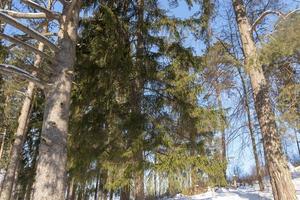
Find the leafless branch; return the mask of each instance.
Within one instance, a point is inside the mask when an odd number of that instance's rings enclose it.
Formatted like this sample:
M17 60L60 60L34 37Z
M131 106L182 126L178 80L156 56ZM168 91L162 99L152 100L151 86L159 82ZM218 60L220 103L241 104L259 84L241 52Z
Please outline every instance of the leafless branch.
M42 13L25 13L9 10L0 9L0 12L4 13L10 16L15 18L32 19L43 19L47 18L46 14L41 12Z
M29 6L42 12L45 13L48 18L50 18L54 19L59 20L60 16L58 13L54 13L54 12L42 6L41 6L35 2L34 2L30 0L22 0L23 3L28 5Z
M39 55L44 58L48 59L49 61L53 61L53 58L50 56L41 51L40 51L34 47L22 41L21 40L14 37L12 37L2 33L0 33L0 38L8 40L13 43L17 45L21 46L25 49L33 52Z
M56 51L58 51L58 47L50 41L44 36L40 33L24 25L16 20L10 16L4 13L1 13L0 11L0 19L5 22L13 26L27 34L37 40L43 43L53 50Z
M41 80L36 77L32 75L28 72L22 69L12 65L4 64L0 64L0 73L8 75L18 76L19 77L25 79L34 83L39 87L43 89L44 88L44 84Z
M285 18L285 14L279 11L269 10L267 10L261 14L255 21L252 25L251 28L250 32L251 30L251 32L256 29L256 27L267 15L274 14L279 16L280 17Z

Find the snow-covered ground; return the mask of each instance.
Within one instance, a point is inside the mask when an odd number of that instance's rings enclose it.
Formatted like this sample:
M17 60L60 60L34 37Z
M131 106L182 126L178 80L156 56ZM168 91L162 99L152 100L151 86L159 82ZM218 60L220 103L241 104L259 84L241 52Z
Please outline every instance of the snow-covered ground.
M179 194L175 196L177 197L165 199L166 200L247 200L272 200L273 198L270 186L267 186L266 190L264 192L260 192L257 185L253 186L255 187L242 187L238 189L234 190L235 189L229 189L229 190L222 188L214 192L215 191L209 191L205 193L197 195L191 196L186 196ZM293 175L293 181L295 185L297 192L297 196L299 200L300 200L300 173L294 172Z

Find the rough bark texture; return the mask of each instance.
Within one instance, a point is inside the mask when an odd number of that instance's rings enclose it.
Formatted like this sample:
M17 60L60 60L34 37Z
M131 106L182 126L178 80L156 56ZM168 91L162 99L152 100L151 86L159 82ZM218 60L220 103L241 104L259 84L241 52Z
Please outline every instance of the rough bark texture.
M252 36L251 29L242 0L233 0L233 6L235 11L237 24L239 28L245 60L246 70L249 74L253 91L255 107L257 113L261 131L262 132L265 155L268 169L270 176L273 193L275 200L292 200L297 199L294 185L293 185L290 172L288 168L287 162L282 152L281 146L280 135L276 129L275 117L271 107L269 96L268 85L261 66L256 58L256 47Z
M21 155L22 148L26 135L29 119L31 113L32 101L34 97L34 93L35 85L33 82L29 82L26 93L26 96L23 103L18 121L18 126L17 131L15 135L15 139L12 146L11 153L10 161L8 165L5 177L2 185L0 199L10 200L11 199L12 191L16 181L17 176L18 178L18 173L17 173ZM40 64L42 60L41 56L37 54L34 66L38 67ZM44 47L44 46L41 42L38 47L39 51L43 51Z
M260 191L262 191L264 190L264 186L262 174L258 156L257 148L255 138L253 127L253 124L251 119L251 115L249 103L249 98L248 96L246 84L240 68L238 68L238 71L241 79L243 90L243 91L245 98L245 104L247 116L248 126L249 131L252 145L255 162L257 177L257 178L259 185Z
M58 34L59 40L58 42L59 48L55 56L57 65L53 67L56 74L51 77L51 83L52 83L46 91L46 97L44 118L41 137L41 141L37 163L36 180L33 193L33 200L64 200L65 195L66 181L67 146L67 137L69 116L70 98L73 67L75 63L75 51L77 36L77 31L79 18L80 4L80 0L71 2L73 3L64 5L62 16L60 20L60 29Z

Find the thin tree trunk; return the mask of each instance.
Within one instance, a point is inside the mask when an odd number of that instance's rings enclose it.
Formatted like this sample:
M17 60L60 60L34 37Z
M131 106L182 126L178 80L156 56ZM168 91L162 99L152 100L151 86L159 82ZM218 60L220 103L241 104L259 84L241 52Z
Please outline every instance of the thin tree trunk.
M66 181L67 148L67 137L69 116L70 100L73 66L74 68L76 54L75 50L77 38L77 33L79 18L80 4L80 0L73 0L69 7L65 4L62 15L60 19L60 29L58 34L59 42L59 49L56 53L55 57L57 65L53 67L56 73L51 78L51 83L45 91L46 95L44 118L41 137L41 141L37 163L36 181L33 193L33 200L64 200L65 195Z
M142 166L141 169L138 169L135 175L134 181L135 183L135 200L144 200L144 171ZM143 161L143 151L139 151L137 157L136 161L138 165L143 165L141 164Z
M297 134L297 130L295 128L294 134L295 132L295 138L296 142L299 155L300 157L300 147L298 138Z
M13 190L18 173L17 173L20 160L21 153L23 144L26 136L28 126L29 118L31 114L32 101L34 97L35 84L33 82L29 82L27 89L26 96L22 106L21 113L18 120L18 126L17 131L15 135L15 139L12 146L11 153L10 161L8 165L5 177L2 186L0 199L4 199L9 200L11 199L12 190ZM36 55L36 59L34 65L34 66L38 67L43 59L38 55ZM45 46L41 43L40 42L38 49L43 52L44 47Z
M156 199L157 195L157 171L155 168L154 173L154 196ZM155 153L154 155L154 166L156 166L157 162L157 158Z
M71 197L73 193L74 187L74 178L71 178L71 180L69 180L67 189L67 193L66 200L71 200Z
M255 162L257 177L259 184L260 191L263 191L264 189L264 185L262 176L260 166L257 149L254 132L253 128L253 124L251 118L251 114L250 110L249 101L246 84L240 68L238 68L239 75L241 79L243 90L243 91L245 98L245 103L247 116L248 126L249 131L252 144L253 151Z
M195 129L191 129L190 136L190 153L191 157L197 156L196 155L197 150L196 147L197 149L196 140L196 133L197 133ZM191 167L191 184L193 192L195 192L195 187L197 184L197 176L196 167L197 166L193 165Z
M130 189L129 185L122 187L120 196L120 200L130 200Z
M73 182L72 190L70 196L71 197L67 200L75 200L76 198L77 184Z
M6 134L6 129L4 129L4 132L2 134L1 146L0 151L0 161L2 158L4 147L5 140Z
M218 106L217 104L218 107L221 111L222 112L221 115L222 122L221 123L221 140L222 152L221 157L222 155L222 161L225 163L227 163L227 159L226 144L226 138L224 125L225 121L225 117L223 115L223 110L221 98L221 94L220 90L218 85L221 84L219 82L218 84L216 87L217 102ZM227 177L226 179L226 173L227 167L225 167L223 171L223 174L226 181Z
M21 112L19 119L19 123L17 131L15 135L15 139L12 146L11 153L10 161L7 168L1 191L1 195L0 198L3 199L10 200L12 192L13 187L15 182L15 174L18 168L20 157L25 136L26 132L25 127L26 129L26 123L28 122L27 118L29 117L30 113L29 113L33 96L34 90L34 83L30 82L27 89L27 93L22 107Z
M137 0L137 30L136 32L137 40L136 59L137 57L135 69L138 71L137 76L133 82L132 94L133 112L137 115L141 115L141 107L142 95L143 81L141 77L143 69L143 65L144 47L143 43L144 11L144 0ZM135 200L144 200L144 181L143 158L143 148L144 147L140 146L136 153L137 154L135 158L137 165L141 166L137 171L134 176L135 189L134 192ZM143 131L142 129L138 129L137 132L137 136L140 137ZM142 139L144 138L139 138Z
M112 190L110 190L110 192L109 199L112 200L113 200L114 195L114 191Z
M95 191L94 200L98 200L98 195L99 183L100 173L98 170L97 174L96 181Z
M256 53L256 47L252 36L251 29L242 0L233 0L233 6L235 11L237 24L239 28L245 60L246 70L250 76L254 99L256 112L257 114L263 138L266 161L272 185L273 195L276 200L293 200L297 199L294 185L293 185L287 162L282 152L281 145L280 136L276 129L275 115L273 113L269 97L268 84L263 72L262 66L259 64Z

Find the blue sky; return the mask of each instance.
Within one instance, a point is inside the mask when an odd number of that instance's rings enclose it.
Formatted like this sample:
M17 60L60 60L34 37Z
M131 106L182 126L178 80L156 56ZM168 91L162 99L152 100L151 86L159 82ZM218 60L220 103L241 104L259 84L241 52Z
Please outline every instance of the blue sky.
M239 130L239 134L242 136L236 139L228 145L228 150L229 166L228 173L232 175L233 166L238 165L242 168L245 173L247 173L251 171L254 165L253 155L248 134L248 130L244 128ZM159 1L163 8L170 10L169 11L168 15L180 18L188 18L200 8L196 6L190 9L188 7L184 2L179 0L179 6L175 8L170 8L168 0L161 0ZM219 1L223 6L218 6L218 10L215 18L212 24L212 27L215 34L219 36L222 35L222 30L227 24L226 19L225 21L224 11L230 7L231 7L231 1L229 0ZM236 96L237 94L233 92L231 95L224 93L222 95L222 102L225 109L229 108L229 114L231 113L230 109L235 107L238 102ZM185 39L185 45L188 47L193 47L196 55L202 54L204 47L202 41L198 40L197 42L194 37L190 36ZM287 145L287 150L292 157L298 157L296 146L296 143L284 139L283 143ZM287 0L283 2L285 3L283 10L287 11L296 8L300 6L300 2L293 0ZM245 119L236 120L236 124L226 130L228 133L234 130L237 126L241 126L244 122ZM11 33L21 33L14 28L8 27L7 32ZM20 3L15 3L17 9L21 8ZM239 153L242 146L245 146L243 151ZM271 17L270 20L274 20L275 18ZM292 136L293 135L292 130L290 130ZM61 9L58 5L57 9Z
M235 139L235 140L228 144L228 169L227 171L228 175L233 175L233 169L235 166L239 166L245 174L250 173L255 166L251 143L248 130L245 126L245 128L239 129L237 135L241 135ZM221 6L217 6L216 15L212 23L212 28L214 33L219 37L222 35L222 30L229 24L226 20L225 11L231 8L231 0L224 0L219 2ZM167 0L160 0L161 5L169 11L168 15L180 18L188 18L200 8L198 7L194 7L190 10L187 5L184 1L179 1L179 6L175 8L170 8ZM238 103L238 98L236 98L238 94L233 91L230 96L225 91L222 95L222 103L224 108L229 110L227 115L231 115L232 110ZM293 138L283 139L284 148L288 151L290 159L299 159L299 156L295 141ZM190 36L185 41L185 46L194 48L194 50L196 55L202 55L204 47L202 41L196 41L195 38ZM283 1L282 10L286 12L300 7L300 2L292 0ZM245 124L245 118L241 118L240 120L236 120L234 124L226 130L227 134L235 130L236 128ZM262 150L261 139L259 135L256 130L257 135L256 140L259 146L259 153L261 158L263 151ZM276 17L269 16L268 19L271 25L276 21ZM289 130L289 135L294 136L293 130ZM268 26L268 30L272 30L272 26ZM260 162L263 162L263 157Z

